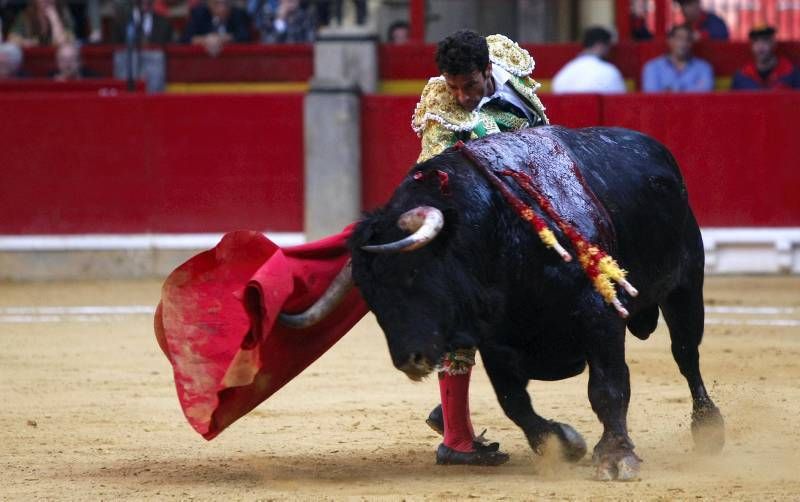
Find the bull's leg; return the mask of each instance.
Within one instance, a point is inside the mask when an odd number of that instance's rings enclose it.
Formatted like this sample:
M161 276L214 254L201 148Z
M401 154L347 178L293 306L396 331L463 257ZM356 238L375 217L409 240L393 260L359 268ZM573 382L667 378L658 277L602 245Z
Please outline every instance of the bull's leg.
M532 449L538 454L542 454L545 443L549 436L554 435L560 442L564 458L569 461L576 462L586 454L587 448L585 441L577 431L569 425L546 419L536 414L532 406L529 394L526 389L528 379L516 374L509 369L508 362L504 357L482 350L481 354L486 370L502 408L507 416L518 426L523 430Z
M698 348L702 340L704 324L704 309L702 291L702 275L689 287L680 287L669 294L666 301L660 305L670 333L672 353L681 373L686 379L692 396L693 406L691 427L696 449L706 453L715 453L721 450L725 443L724 421L720 412L709 396L703 382L699 367L699 353Z
M625 359L624 337L625 337L624 325L613 323L590 330L587 335L594 340L589 345L588 359L589 369L589 397L592 408L605 428L603 434L594 450L593 459L597 467L596 475L599 480L618 480L625 481L637 478L641 461L634 452L634 445L627 432L627 412L630 399L630 389L629 372Z

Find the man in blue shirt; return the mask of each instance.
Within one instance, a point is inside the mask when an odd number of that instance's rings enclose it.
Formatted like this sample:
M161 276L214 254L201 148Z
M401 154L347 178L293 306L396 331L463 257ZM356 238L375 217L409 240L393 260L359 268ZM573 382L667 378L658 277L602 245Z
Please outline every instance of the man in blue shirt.
M673 26L668 35L669 53L650 61L644 66L642 76L642 91L647 92L708 92L714 89L714 76L712 67L709 63L692 55L692 46L694 39L692 28L688 24Z
M702 40L708 39L725 41L729 39L729 31L724 21L718 16L711 12L704 10L701 5L699 0L677 0L686 22L695 31L698 38Z

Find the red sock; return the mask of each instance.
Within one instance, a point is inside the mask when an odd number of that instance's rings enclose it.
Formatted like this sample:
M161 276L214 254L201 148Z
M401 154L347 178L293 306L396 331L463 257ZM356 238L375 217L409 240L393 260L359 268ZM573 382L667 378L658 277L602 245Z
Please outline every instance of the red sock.
M443 372L439 372L439 382L441 401L444 420L444 444L452 449L463 452L474 452L473 441L474 434L469 411L469 385L471 373L471 367L467 373L454 375Z

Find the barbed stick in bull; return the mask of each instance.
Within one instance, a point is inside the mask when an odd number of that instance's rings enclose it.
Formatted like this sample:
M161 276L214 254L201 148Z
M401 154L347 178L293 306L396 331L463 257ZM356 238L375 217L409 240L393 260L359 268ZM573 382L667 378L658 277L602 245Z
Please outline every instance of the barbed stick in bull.
M413 168L386 204L359 224L350 239L353 280L384 331L394 365L414 380L432 371L446 354L477 348L504 412L522 429L533 451L540 453L549 436L556 437L567 459L578 460L584 440L571 426L543 418L534 411L526 387L529 380L561 380L589 370L589 400L605 431L593 451L597 479L628 480L638 478L641 464L627 430L626 417L630 396L629 370L625 361L625 329L644 340L654 332L661 310L671 335L673 356L688 384L693 401L691 428L698 451L718 452L724 445L724 420L705 388L700 371L698 347L703 335L703 298L704 252L700 231L688 203L687 191L675 160L663 145L637 132L615 128L568 129L548 126L490 135L470 141L465 147L448 149ZM502 185L547 224L561 242L582 241L615 257L639 290L623 287L619 294L629 315L625 318L608 306L579 259L565 262L518 213L473 161L496 173L512 174L525 183ZM440 231L410 252L376 254L373 247L410 239L396 222L417 208L441 214ZM528 181L536 191L524 189Z
M539 207L570 240L578 256L579 262L599 293L607 303L611 304L624 319L630 315L618 299L612 280L619 283L632 298L638 295L638 291L625 279L627 272L618 265L616 261L601 248L590 242L576 229L559 215L550 202L534 186L534 180L524 172L506 169L496 173L489 169L473 156L463 142L459 142L454 146L463 152L470 161L504 197L522 219L532 224L543 243L548 247L553 249L567 262L571 261L571 256L561 245L543 218L537 215L531 206L523 202L510 191L500 179L497 174L512 177L527 194L532 197ZM573 175L585 186L579 172L574 170Z

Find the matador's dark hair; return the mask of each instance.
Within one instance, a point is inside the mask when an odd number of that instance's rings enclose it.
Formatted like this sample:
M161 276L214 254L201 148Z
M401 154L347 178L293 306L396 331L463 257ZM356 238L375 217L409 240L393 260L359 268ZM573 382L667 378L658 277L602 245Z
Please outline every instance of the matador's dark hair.
M452 75L460 75L469 74L477 70L481 72L485 71L489 63L489 56L488 45L485 38L471 30L459 30L439 42L436 53L436 62L440 72Z

